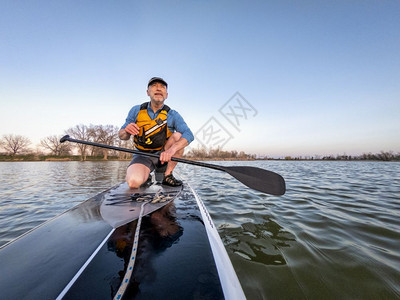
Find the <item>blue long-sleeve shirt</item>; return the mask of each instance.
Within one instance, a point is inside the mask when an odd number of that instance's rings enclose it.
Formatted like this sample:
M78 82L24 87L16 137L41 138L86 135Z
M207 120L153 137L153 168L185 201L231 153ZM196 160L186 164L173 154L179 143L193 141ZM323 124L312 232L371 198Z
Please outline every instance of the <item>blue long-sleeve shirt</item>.
M194 136L192 132L182 117L176 110L170 109L167 115L167 126L171 132L180 132L183 138L185 138L189 144L194 140ZM131 108L129 112L125 122L120 129L124 129L129 123L136 123L138 114L140 110L140 105L136 105ZM155 113L153 111L148 104L147 113L153 121L159 114L162 108Z

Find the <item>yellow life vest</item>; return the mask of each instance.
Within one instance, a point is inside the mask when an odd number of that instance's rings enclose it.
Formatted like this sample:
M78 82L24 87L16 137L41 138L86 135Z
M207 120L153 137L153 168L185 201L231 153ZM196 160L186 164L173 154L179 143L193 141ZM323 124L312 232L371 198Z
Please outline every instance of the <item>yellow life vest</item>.
M151 119L147 111L148 106L150 102L146 102L141 105L140 110L138 114L136 123L139 128L139 134L134 136L134 142L137 149L145 151L156 151L161 150L164 146L167 140L172 134L167 125L167 114L170 109L166 104L162 109L154 120Z

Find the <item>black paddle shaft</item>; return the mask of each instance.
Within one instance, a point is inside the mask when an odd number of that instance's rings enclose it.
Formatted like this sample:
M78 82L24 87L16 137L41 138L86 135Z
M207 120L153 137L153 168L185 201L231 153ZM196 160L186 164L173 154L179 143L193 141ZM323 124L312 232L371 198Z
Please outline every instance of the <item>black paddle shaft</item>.
M189 164L208 168L226 172L247 186L258 191L269 194L279 196L284 194L286 190L285 181L281 175L261 168L245 166L223 166L200 162L196 161L188 160L182 158L172 157L171 160L177 162ZM118 151L126 152L134 154L157 158L159 158L160 154L145 152L108 145L74 139L67 135L66 135L60 139L61 144L66 141L89 145Z

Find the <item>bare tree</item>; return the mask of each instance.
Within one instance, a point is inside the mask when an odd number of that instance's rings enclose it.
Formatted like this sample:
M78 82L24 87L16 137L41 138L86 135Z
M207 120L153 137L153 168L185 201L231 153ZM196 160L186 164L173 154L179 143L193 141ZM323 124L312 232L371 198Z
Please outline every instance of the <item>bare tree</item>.
M68 129L66 132L68 134L72 137L78 139L85 140L89 140L89 133L88 126L81 124L80 124ZM81 160L86 160L88 146L83 144L77 144L81 157Z
M118 135L118 127L111 125L95 125L90 127L89 133L92 140L97 143L100 143L108 145L114 145ZM102 149L103 157L104 160L107 160L109 150L105 149Z
M27 151L28 150L28 146L31 144L30 140L26 137L19 135L9 134L3 136L2 147L13 155L15 155L21 152Z
M51 153L58 156L62 155L66 155L70 154L71 148L71 144L69 143L60 143L61 136L52 135L45 138L41 140L41 146L46 149L51 151Z
M122 140L118 138L115 141L115 146L122 148L133 149L134 149L134 145L133 138L131 138L127 140ZM125 152L121 151L117 151L116 155L117 155L119 159L127 159L131 157L132 155L132 154Z

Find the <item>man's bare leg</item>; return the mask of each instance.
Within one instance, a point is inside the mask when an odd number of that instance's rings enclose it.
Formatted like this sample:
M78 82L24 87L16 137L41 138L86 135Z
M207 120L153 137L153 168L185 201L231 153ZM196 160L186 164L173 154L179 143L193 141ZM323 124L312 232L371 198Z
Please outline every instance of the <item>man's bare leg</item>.
M150 173L150 169L146 166L142 164L138 163L134 163L128 167L126 175L126 181L128 184L130 188L137 188L141 186L148 178Z
M165 150L167 150L176 142L181 138L182 134L178 132L174 132L170 137L164 147ZM172 173L177 164L177 162L171 161L169 161L165 172L165 176L166 176ZM184 148L182 148L175 153L174 157L182 157L182 156L184 152Z

